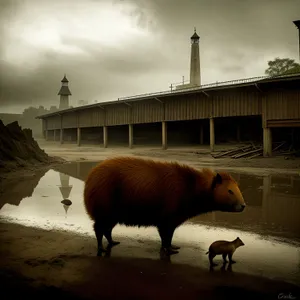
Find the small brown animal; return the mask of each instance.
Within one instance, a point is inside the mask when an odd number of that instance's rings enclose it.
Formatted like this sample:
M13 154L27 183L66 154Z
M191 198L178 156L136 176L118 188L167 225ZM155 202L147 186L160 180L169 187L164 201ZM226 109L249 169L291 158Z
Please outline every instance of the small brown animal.
M161 246L169 254L178 253L179 247L172 245L172 240L175 229L190 218L207 212L216 211L239 213L243 211L246 205L242 194L236 181L226 172L215 172L209 169L197 170L189 166L172 162L162 162L134 157L117 157L104 160L91 170L85 181L84 194L84 203L87 213L94 222L94 229L98 244L97 256L101 256L102 252L106 252L102 243L103 235L107 240L110 247L120 243L112 239L112 231L116 224L122 224L128 226L148 227L153 226L157 227L161 240Z
M236 261L232 260L232 258L233 254L238 247L243 246L245 245L239 237L238 236L235 240L231 241L227 241L221 240L213 242L210 246L208 252L205 253L208 254L209 252L209 259L211 266L217 266L217 264L213 262L213 258L217 255L221 255L222 254L223 259L225 263L229 261L226 260L227 254L229 259L230 264L236 263Z

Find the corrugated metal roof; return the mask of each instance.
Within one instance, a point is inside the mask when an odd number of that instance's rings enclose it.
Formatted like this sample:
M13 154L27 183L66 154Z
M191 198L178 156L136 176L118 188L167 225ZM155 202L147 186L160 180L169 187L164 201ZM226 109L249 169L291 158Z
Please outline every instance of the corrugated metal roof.
M203 85L196 87L177 90L156 92L154 93L149 93L120 98L117 100L104 102L93 104L70 108L49 113L35 117L38 119L42 119L46 117L62 114L69 112L81 110L96 107L103 106L120 103L146 100L161 97L165 97L185 94L205 92L226 89L241 87L245 87L250 86L254 84L259 84L292 80L300 80L300 73L293 74L274 76L264 76L221 82L212 83Z

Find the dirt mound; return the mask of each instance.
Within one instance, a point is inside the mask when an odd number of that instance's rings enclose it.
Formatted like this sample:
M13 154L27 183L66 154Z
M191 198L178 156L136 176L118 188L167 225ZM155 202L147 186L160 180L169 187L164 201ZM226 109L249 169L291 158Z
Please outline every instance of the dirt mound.
M17 121L10 123L5 126L0 119L0 173L4 172L8 172L19 168L39 164L46 165L58 161L59 159L55 157L50 157L45 151L40 148L38 144L33 138L31 129L22 129L19 125Z

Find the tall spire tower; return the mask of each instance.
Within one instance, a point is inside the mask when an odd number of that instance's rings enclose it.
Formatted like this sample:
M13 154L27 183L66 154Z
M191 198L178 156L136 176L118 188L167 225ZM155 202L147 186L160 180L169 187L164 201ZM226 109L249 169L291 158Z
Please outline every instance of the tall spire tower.
M297 27L299 36L299 41L298 39L299 45L299 63L300 61L300 20L295 20L297 21L293 21L294 25Z
M61 79L62 85L58 94L59 96L60 94L60 100L59 109L65 109L69 108L69 96L72 95L68 86L69 81L67 79L65 74L62 80Z
M190 71L190 85L193 86L199 86L201 85L200 66L200 61L199 42L200 38L196 32L196 28L194 29L194 33L191 37L191 52Z

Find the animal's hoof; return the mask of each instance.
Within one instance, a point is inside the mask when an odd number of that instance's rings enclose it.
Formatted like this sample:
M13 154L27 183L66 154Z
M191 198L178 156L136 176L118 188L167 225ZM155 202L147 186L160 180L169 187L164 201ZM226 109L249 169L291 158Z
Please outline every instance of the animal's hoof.
M171 245L171 248L174 250L179 250L180 248L180 247L175 245Z
M109 246L112 247L120 244L120 242L116 241L111 241L113 242L109 243Z
M102 254L108 252L104 249L102 248L99 248L97 252L97 256L102 256Z
M211 263L212 268L213 267L218 266L218 264L216 263Z
M229 262L231 263L229 264L235 264L237 262L233 260Z
M166 255L171 255L179 253L179 251L175 250L171 247L167 247L169 248L163 248L164 251Z

